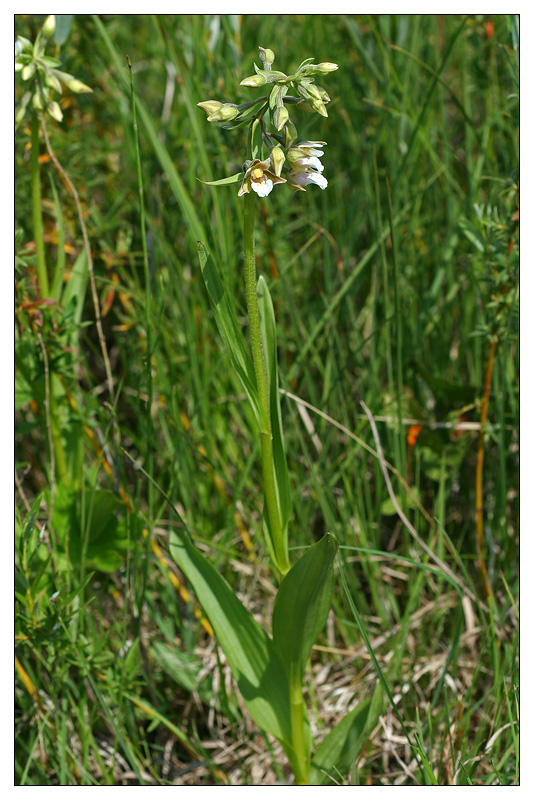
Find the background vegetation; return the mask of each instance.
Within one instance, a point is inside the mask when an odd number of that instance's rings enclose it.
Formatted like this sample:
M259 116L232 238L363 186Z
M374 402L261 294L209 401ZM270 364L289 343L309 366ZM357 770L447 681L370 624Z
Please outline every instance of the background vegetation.
M295 194L278 188L261 204L257 229L258 269L269 281L277 314L283 414L294 507L289 544L302 549L330 530L341 544L334 610L308 670L307 693L315 732L325 731L354 704L372 694L381 672L390 692L376 726L349 775L336 777L339 783L508 785L518 783L517 569L518 553L517 327L518 19L476 16L75 16L66 43L48 48L69 72L93 88L94 94L63 94L63 122L46 119L50 148L40 141L40 187L50 298L43 297L37 286L32 206L30 117L19 125L16 138L16 629L16 782L25 785L270 784L289 780L285 759L275 742L266 741L247 717L206 620L166 552L166 534L184 518L196 541L263 624L269 625L273 594L262 541L258 457L251 415L232 376L213 320L198 264L197 239L209 247L244 320L241 204L235 187L212 189L199 183L239 172L246 150L240 133L207 124L198 100L248 101L255 90L237 88L262 46L274 48L279 69L287 71L309 56L340 64L328 81L329 119L301 114L299 136L329 142L323 160L329 187ZM135 146L126 53L133 63L146 208L148 271L143 264ZM111 382L95 320L87 244L90 248ZM15 31L33 41L45 17L20 15ZM85 245L75 199L51 152L77 191L89 241ZM360 401L376 419L375 436Z

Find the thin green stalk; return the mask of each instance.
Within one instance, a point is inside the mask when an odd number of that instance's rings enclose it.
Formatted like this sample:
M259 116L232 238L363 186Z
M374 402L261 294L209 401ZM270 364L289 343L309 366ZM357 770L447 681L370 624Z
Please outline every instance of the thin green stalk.
M33 112L31 126L31 157L30 161L31 173L32 208L33 228L36 256L36 261L39 289L41 297L45 298L49 296L49 284L46 266L41 207L40 173L39 158L39 119L36 112Z
M389 226L391 245L393 272L394 303L395 311L396 353L396 390L398 425L398 445L401 458L399 463L401 474L406 475L406 445L405 438L403 434L402 415L402 387L403 383L402 374L402 319L400 311L400 303L398 281L398 270L394 226L393 212L391 200L391 195L389 179L386 173L386 186Z
M308 781L309 765L307 761L304 737L304 703L302 689L302 682L299 675L296 679L293 675L290 681L290 710L292 745L295 756L295 760L292 764L297 785L308 785Z
M277 496L274 468L269 389L267 381L267 375L261 338L259 309L257 293L254 236L254 210L255 194L247 193L244 198L244 239L246 299L248 312L251 349L261 409L261 446L265 501L276 565L283 578L289 570L289 560L287 547L284 543L283 529L280 518Z

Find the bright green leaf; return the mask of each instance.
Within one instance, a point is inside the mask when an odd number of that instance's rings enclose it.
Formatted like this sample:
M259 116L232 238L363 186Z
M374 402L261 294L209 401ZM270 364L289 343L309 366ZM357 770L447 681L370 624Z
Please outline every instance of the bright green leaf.
M214 181L204 181L200 179L196 179L200 182L206 185L213 186L219 186L236 184L241 182L244 176L244 172L240 172L229 177Z
M281 741L286 752L290 751L290 733L289 688L280 659L270 638L240 602L227 582L210 563L184 535L173 532L170 541L170 553L192 586L199 601L214 630L217 639L225 655L250 714L259 727L272 734Z
M301 679L313 645L326 622L331 605L334 576L333 565L338 546L334 537L327 533L320 541L308 549L285 577L276 596L273 613L273 639L288 676Z

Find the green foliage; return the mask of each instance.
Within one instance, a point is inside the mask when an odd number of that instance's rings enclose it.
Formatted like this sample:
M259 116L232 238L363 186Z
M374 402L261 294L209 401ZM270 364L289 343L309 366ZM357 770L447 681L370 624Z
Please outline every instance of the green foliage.
M304 670L312 649L324 627L331 607L334 578L333 564L337 550L337 543L331 535L327 534L302 555L284 579L276 596L273 613L273 640L289 680L302 681Z
M194 588L197 596L208 616L218 640L225 654L242 696L253 719L261 728L277 737L286 749L290 747L291 737L289 710L289 687L278 652L270 639L238 599L230 586L218 573L209 560L203 557L185 535L174 534L170 547L171 554Z

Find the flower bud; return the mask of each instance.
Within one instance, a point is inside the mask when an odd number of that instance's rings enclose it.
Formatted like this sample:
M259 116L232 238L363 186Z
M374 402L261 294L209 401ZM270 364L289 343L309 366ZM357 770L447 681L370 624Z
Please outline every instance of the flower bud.
M61 94L62 92L62 87L60 82L56 76L50 72L46 75L45 82L48 87Z
M326 74L334 71L338 69L338 65L334 63L330 62L322 62L316 65L315 69L322 74Z
M320 92L315 85L311 84L310 83L307 87L308 93L311 98L321 101L321 96Z
M19 106L15 115L15 121L17 125L21 123L24 117L26 109L26 105L24 103Z
M35 109L40 111L44 109L44 101L43 94L38 90L33 96L32 100L32 104Z
M297 130L294 124L289 120L286 125L284 130L285 136L285 144L286 148L289 148L294 140L297 138Z
M69 90L75 93L84 93L93 92L92 88L83 83L74 77L73 79L67 82L67 86Z
M26 38L19 35L16 40L15 46L16 48L16 52L20 51L21 52L32 52L33 48L31 41Z
M277 145L271 149L270 154L270 159L276 176L280 177L281 175L283 165L285 161L285 155L281 146Z
M57 120L59 122L61 122L63 118L63 114L59 105L56 101L50 101L47 105L47 110L50 116Z
M255 88L263 86L266 82L266 78L261 75L254 75L246 78L241 81L239 85Z
M329 117L327 112L324 103L320 100L313 99L309 102L311 102L312 109L324 117Z
M49 15L45 21L43 28L43 34L46 38L50 38L54 35L56 27L56 20L55 15Z
M223 121L227 122L232 120L236 118L239 114L239 110L236 105L232 104L222 104L221 107L208 116L208 122L219 122Z
M33 76L35 72L35 65L34 63L30 63L25 66L22 71L22 79L25 81L30 80Z
M274 52L272 50L259 47L259 56L266 70L270 69L273 62L274 62L275 58Z
M289 120L289 113L286 107L282 105L276 108L273 118L273 124L279 132Z
M24 66L23 64L17 61L15 61L15 72L18 72L23 70Z
M204 101L197 103L197 106L206 112L209 117L216 112L216 111L222 107L223 103L218 101L212 100Z

